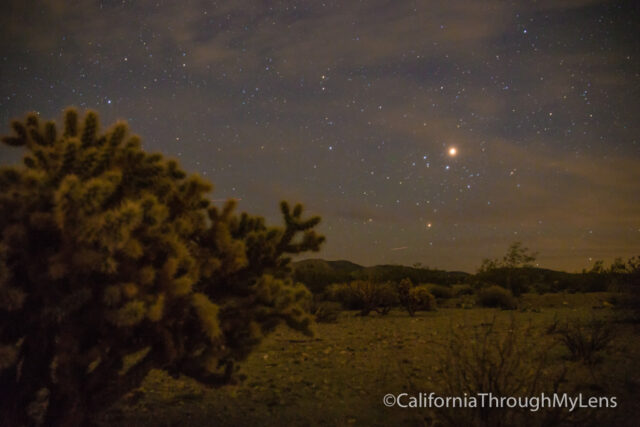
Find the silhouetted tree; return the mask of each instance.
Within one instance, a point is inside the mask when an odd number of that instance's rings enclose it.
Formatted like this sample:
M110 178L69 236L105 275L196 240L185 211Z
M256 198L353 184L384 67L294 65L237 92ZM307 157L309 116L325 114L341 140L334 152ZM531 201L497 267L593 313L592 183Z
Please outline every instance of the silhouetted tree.
M109 406L125 393L136 387L152 368L162 368L175 375L184 374L211 386L230 382L236 361L244 359L266 333L282 322L304 333L310 333L311 319L303 308L310 293L288 277L288 255L318 249L324 238L313 231L320 218L302 219L302 207L281 203L284 227L266 227L263 218L234 213L235 202L227 202L221 210L211 205L206 197L212 186L196 176L188 176L175 161L142 151L139 137L130 134L126 123L118 123L105 133L100 133L97 114L89 111L81 122L74 108L65 112L62 133L53 121L43 123L35 113L11 124L15 134L2 139L5 144L25 149L24 166L0 168L0 371L0 417L2 425L86 425L89 416Z
M483 259L482 263L478 271L480 273L500 268L516 268L531 267L533 262L537 259L537 253L530 253L528 248L522 246L522 242L514 242L509 247L506 253L501 260L499 259L491 259L487 258Z
M591 269L587 272L585 273L600 274L605 273L604 261L602 260L596 260L593 265Z
M530 253L528 248L522 246L522 242L514 242L509 247L502 259L484 259L478 271L478 278L498 284L512 291L514 295L519 295L526 290L531 278L529 272L537 256L537 253Z
M502 266L509 268L516 268L531 267L534 265L532 263L536 260L538 253L530 253L528 248L522 246L522 242L513 242L509 247L505 255L502 260Z

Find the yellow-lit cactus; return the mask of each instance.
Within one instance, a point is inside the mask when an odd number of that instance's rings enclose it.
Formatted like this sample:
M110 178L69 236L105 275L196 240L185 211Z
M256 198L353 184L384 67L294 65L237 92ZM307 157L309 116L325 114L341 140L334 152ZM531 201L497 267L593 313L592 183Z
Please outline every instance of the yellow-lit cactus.
M3 425L31 425L27 408L46 391L46 414L41 414L46 425L84 425L88 416L108 406L137 385L151 368L163 368L174 374L186 374L206 384L219 385L229 381L235 362L247 356L261 338L281 322L309 334L312 319L304 310L309 291L288 279L288 255L318 249L324 238L313 231L320 218L302 219L302 207L281 203L285 227L268 227L262 218L235 213L235 202L230 201L221 209L211 206L208 197L212 185L196 176L188 176L175 161L142 151L139 137L130 134L127 124L120 122L105 132L100 131L98 114L88 111L82 119L75 109L65 111L63 132L59 132L54 122L43 122L35 113L12 123L13 135L2 138L3 143L24 149L24 167L0 167L0 368L0 410ZM124 361L137 360L131 367Z

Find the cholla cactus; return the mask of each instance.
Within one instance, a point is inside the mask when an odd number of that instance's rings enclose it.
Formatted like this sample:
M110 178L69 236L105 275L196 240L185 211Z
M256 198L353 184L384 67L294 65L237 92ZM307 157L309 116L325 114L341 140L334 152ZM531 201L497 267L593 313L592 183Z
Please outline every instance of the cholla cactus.
M288 255L318 249L324 238L313 231L320 218L302 219L302 207L281 203L285 227L267 227L262 218L233 213L235 204L229 201L221 210L211 206L206 196L212 186L197 176L188 176L175 161L142 151L138 136L130 135L126 123L117 123L105 133L100 133L97 113L87 112L81 123L75 109L66 110L61 134L54 122L42 123L35 113L12 123L15 135L2 138L4 143L25 148L24 166L0 168L0 415L5 425L27 425L39 420L47 425L83 425L89 415L106 407L140 383L151 368L161 368L175 374L185 374L210 385L223 384L230 380L234 362L244 358L264 335L281 322L309 334L312 319L303 309L310 294L304 286L292 282L287 275ZM125 363L134 353L142 355L134 365Z
M400 304L406 308L410 316L415 316L416 311L423 310L427 311L435 309L435 298L432 294L427 286L423 285L414 286L410 279L406 278L398 282L395 286Z

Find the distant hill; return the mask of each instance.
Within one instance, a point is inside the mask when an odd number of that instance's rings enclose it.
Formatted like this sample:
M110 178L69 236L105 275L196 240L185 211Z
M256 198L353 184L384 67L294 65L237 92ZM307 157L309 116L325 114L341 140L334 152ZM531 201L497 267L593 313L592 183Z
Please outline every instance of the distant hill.
M343 283L359 279L365 279L377 282L396 281L408 278L415 284L430 283L449 285L460 283L474 283L479 285L496 284L517 292L524 290L541 292L574 291L601 291L606 289L607 276L601 274L587 273L570 273L535 267L527 267L514 269L500 268L490 271L473 275L465 272L420 268L398 265L379 265L367 267L345 260L330 261L321 259L308 259L292 263L295 280L304 283L313 293L321 293L326 286L335 283Z
M330 272L349 272L361 270L366 267L364 267L350 261L344 260L328 261L321 259L308 259L293 263L294 269L323 271Z
M313 293L320 292L329 284L346 282L358 279L366 279L376 281L398 281L408 277L415 283L427 283L450 284L464 282L471 275L463 272L452 272L396 265L380 265L369 267L365 267L349 261L343 260L329 261L321 259L308 259L293 263L294 276L296 280L306 284Z

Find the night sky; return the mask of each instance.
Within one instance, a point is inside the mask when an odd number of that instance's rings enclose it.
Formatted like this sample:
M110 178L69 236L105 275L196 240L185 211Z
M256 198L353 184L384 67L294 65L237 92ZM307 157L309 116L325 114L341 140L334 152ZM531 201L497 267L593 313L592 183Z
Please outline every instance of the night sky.
M591 266L594 260L640 255L640 64L639 7L637 2L602 2L594 0L356 1L63 1L3 0L0 9L0 121L6 135L9 120L34 109L46 118L59 118L67 105L98 110L104 126L123 117L143 139L145 149L178 158L186 170L199 173L214 183L213 199L239 198L239 208L279 223L278 200L302 202L310 213L322 215L320 230L328 239L318 257L349 260L366 265L393 263L475 271L484 257L501 256L514 240L538 252L540 266L574 271ZM2 164L19 160L19 150L0 148Z

